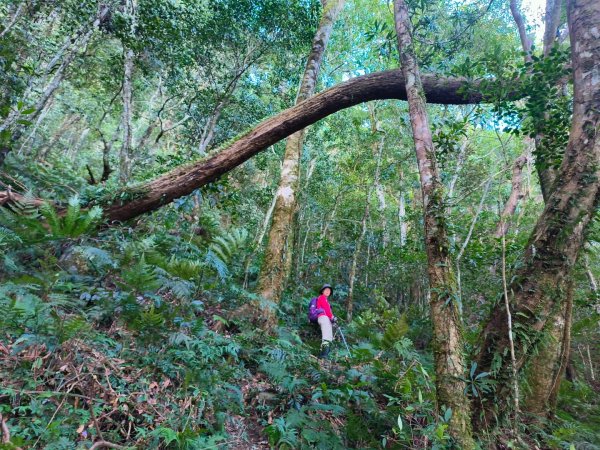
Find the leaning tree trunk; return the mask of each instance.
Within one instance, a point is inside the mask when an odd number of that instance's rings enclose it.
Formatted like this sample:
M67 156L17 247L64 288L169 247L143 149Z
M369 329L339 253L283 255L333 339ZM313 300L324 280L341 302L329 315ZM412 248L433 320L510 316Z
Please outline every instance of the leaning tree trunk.
M584 242L585 232L600 200L600 142L597 138L600 125L600 79L598 75L600 56L600 40L596 34L600 26L600 3L595 0L569 0L568 5L568 15L571 44L574 91L572 124L569 141L553 190L533 231L523 257L522 264L513 278L509 291L514 295L511 302L515 326L521 331L515 335L516 364L519 369L531 359L531 355L543 335L542 331L551 324L554 316L562 311L565 305L571 273ZM481 347L478 357L478 366L481 371L491 372L497 383L496 393L485 394L485 413L490 420L496 412L501 415L506 413L510 389L510 380L504 369L508 366L507 351L509 340L505 332L507 319L506 310L498 304L493 310L479 340Z
M436 380L436 393L439 405L452 409L449 432L461 449L470 449L474 447L471 429L470 407L468 399L465 394L465 365L463 353L463 340L458 306L456 300L456 287L452 272L446 228L443 218L444 209L443 188L438 172L429 121L425 106L423 88L411 38L411 24L407 6L404 0L394 0L395 23L402 69L406 83L409 111L423 198L425 233L425 244L428 261L428 271L430 287L430 311L433 328L433 343Z
M367 101L389 99L406 100L406 89L404 77L399 69L380 72L357 77L330 88L264 121L243 135L231 145L217 152L214 156L196 161L174 169L151 181L124 188L113 197L98 200L104 207L104 216L109 224L125 221L155 210L211 182L235 168L263 150L296 132L336 112ZM423 86L428 103L461 105L481 103L487 101L478 82L471 82L464 78L442 77L431 75L423 75ZM24 197L13 192L8 196L6 191L0 191L1 205L7 202L9 197L14 200L27 201ZM507 95L507 100L516 100L520 97L515 91Z
M299 169L299 164L304 141L304 130L300 130L288 138L282 166L281 176L276 194L276 201L272 216L272 221L268 236L263 263L259 273L257 293L262 297L275 303L279 301L291 268L292 256L291 252L293 240L293 221L297 206L296 192L298 187ZM298 104L314 95L322 59L336 19L344 4L344 0L329 0L324 4L322 17L314 38L311 52L308 58L296 101ZM264 313L268 326L273 325L275 316L270 309Z

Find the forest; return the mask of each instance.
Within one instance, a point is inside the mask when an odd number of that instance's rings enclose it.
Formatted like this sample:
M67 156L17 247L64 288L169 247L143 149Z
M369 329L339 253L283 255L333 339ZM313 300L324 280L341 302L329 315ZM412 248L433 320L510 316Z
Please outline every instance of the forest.
M600 1L587 0L0 0L0 450L33 449L501 449L600 450Z

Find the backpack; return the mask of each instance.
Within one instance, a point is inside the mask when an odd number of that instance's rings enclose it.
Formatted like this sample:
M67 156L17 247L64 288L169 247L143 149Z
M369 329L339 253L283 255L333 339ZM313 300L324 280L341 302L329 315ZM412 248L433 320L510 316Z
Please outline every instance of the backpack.
M317 297L313 297L315 298L312 298L308 305L308 319L310 323L318 323L318 315L324 313L324 310L321 308L317 308Z

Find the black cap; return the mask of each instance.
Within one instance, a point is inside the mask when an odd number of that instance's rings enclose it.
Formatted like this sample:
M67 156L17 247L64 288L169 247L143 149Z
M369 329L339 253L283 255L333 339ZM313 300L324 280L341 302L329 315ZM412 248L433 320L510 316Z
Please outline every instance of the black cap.
M331 285L329 284L324 284L321 288L319 292L321 295L325 289L328 288L330 289L332 294L333 294L333 289Z

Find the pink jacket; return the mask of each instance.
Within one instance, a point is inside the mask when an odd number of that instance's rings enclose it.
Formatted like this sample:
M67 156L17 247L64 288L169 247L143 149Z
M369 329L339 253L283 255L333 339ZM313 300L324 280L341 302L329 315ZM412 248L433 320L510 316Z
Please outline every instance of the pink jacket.
M318 309L323 309L324 313L319 314L318 318L319 317L326 315L330 320L333 319L333 315L331 309L331 307L326 296L325 295L321 295L317 298L316 307Z

